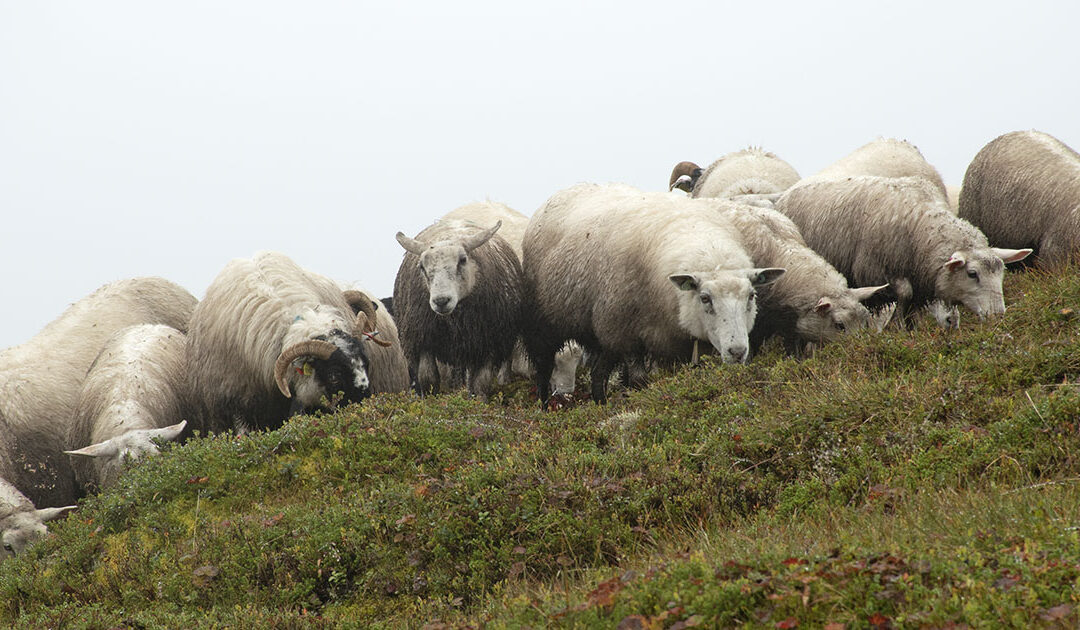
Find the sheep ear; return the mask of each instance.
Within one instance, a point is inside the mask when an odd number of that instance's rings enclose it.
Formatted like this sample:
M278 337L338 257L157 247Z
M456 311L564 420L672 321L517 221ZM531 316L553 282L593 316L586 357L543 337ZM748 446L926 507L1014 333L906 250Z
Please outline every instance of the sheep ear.
M830 300L826 297L821 297L814 308L814 312L820 315L823 315L828 312L832 308L832 304Z
M674 274L669 276L669 280L678 288L685 291L698 291L700 284L698 279L695 275L689 274Z
M1000 258L1004 263L1013 263L1022 260L1031 254L1033 250L1028 248L1022 249L1012 249L990 248L993 254Z
M857 300L861 302L871 297L877 293L884 290L889 287L888 283L883 285L868 287L863 287L851 289L852 296Z
M502 224L500 219L493 227L480 233L474 235L464 240L462 245L466 252L466 253L470 252L488 241L498 231Z
M786 268L761 268L750 270L748 277L751 283L755 286L763 286L771 283L777 280L786 272Z
M416 255L420 255L427 247L422 242L407 236L400 231L396 233L395 237L398 243L407 251Z
M63 452L70 455L77 455L91 457L115 457L119 452L119 448L115 441L111 439L99 443L90 445L81 449L65 451Z
M952 254L949 260L944 263L944 267L950 271L956 271L964 267L966 263L966 260L964 256L958 252Z
M78 507L72 504L71 506L44 508L35 510L35 516L42 522L50 521L60 516L67 511L76 509Z
M173 441L177 439L183 431L186 426L186 420L184 420L179 423L165 427L149 430L147 435L151 438L158 438L167 441Z

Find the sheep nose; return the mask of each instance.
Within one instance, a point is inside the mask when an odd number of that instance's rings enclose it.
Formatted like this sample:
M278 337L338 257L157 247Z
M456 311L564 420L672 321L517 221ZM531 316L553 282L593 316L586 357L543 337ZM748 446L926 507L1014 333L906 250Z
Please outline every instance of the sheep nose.
M728 354L737 362L741 362L745 359L747 352L746 346L732 346L727 349Z
M433 299L434 304L438 310L445 310L445 309L451 298L443 296L444 297L438 297Z

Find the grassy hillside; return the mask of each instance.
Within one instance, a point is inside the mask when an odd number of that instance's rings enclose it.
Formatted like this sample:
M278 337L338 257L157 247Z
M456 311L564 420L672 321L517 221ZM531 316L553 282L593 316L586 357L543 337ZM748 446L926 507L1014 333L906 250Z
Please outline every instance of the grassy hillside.
M534 410L526 384L515 384L489 405L453 396L421 400L409 395L381 397L331 414L296 419L277 432L198 439L133 468L118 489L88 500L29 553L0 566L0 622L21 627L421 627L714 627L951 627L999 625L1076 627L1080 580L1080 395L1073 383L1080 375L1080 277L1068 270L1010 275L1006 281L1007 315L984 323L967 316L958 332L924 325L917 332L858 333L801 361L783 357L775 346L746 366L704 365L661 378L650 388L615 396L608 408L587 404L553 413Z

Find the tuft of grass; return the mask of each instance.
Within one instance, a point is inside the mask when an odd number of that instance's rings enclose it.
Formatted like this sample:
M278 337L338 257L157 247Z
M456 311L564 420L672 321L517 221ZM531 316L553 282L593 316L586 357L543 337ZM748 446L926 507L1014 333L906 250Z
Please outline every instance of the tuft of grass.
M900 625L1059 623L1078 562L1075 530L1039 526L1077 513L1074 486L1063 481L1080 477L1080 323L1066 310L1080 308L1080 275L1067 271L1009 275L1006 316L981 323L968 317L959 331L923 326L915 331L859 332L800 360L784 357L775 344L745 366L725 366L710 360L662 376L648 389L613 394L610 407L578 403L550 413L536 409L527 384L511 383L484 405L458 394L422 399L406 394L379 396L333 413L295 418L278 431L201 437L130 467L117 487L87 500L28 553L0 566L0 621L19 627L60 626L418 627L425 624L613 626L628 617L652 627L697 623L713 626L842 623L865 628L876 613ZM1046 564L1016 563L1015 539L1048 552ZM1044 498L1042 510L1023 511L1024 501ZM996 523L994 530L972 526L980 517ZM1016 514L1019 522L993 520L995 514ZM953 521L937 515L958 504Z

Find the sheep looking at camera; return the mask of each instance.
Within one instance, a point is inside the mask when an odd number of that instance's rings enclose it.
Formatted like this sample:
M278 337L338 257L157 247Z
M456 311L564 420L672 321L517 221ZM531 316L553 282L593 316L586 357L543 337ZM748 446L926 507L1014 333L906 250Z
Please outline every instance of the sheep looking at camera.
M503 223L497 222L491 227L479 227L471 222L443 219L426 228L413 239L398 231L396 239L406 251L395 280L393 301L405 353L421 394L440 391L440 379L437 362L467 370L468 388L473 395L486 399L495 371L510 359L520 332L522 293L521 265L512 245L497 234Z

